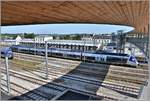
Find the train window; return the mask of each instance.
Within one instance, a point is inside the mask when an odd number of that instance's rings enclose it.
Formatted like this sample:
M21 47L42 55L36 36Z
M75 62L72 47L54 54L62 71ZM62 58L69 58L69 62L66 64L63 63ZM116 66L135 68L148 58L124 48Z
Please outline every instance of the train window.
M120 62L118 61L122 62L122 59L117 57L112 57L108 56L106 60L109 62Z
M99 57L95 57L95 60L98 61L99 61Z
M62 56L64 55L60 53L56 53L56 55L61 56Z
M104 61L104 58L102 58L102 61Z
M104 61L104 58L102 57L96 57L95 60L100 61Z
M127 62L127 58L122 58L122 63L126 63Z
M93 57L87 56L86 59L91 60L95 60L95 57Z

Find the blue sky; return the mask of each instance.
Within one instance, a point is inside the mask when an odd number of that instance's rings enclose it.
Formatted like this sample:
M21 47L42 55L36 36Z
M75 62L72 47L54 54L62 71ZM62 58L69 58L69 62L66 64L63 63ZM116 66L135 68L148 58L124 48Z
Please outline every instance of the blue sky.
M133 28L132 27L124 26L114 25L98 24L41 24L37 25L27 25L11 26L1 26L1 33L28 33L45 34L51 34L55 33L60 34L65 34L72 33L70 34L77 33L98 33L96 34L103 33L108 33L117 32L117 30L124 30L126 32L133 30Z

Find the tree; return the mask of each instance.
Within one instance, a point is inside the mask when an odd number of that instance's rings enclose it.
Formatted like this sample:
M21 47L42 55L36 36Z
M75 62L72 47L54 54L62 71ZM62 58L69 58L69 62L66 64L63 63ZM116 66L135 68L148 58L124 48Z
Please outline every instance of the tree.
M70 35L65 35L64 38L65 40L69 40L70 39Z
M35 34L33 33L28 33L30 34L24 33L24 38L33 38L31 39L35 38Z
M72 40L81 40L81 36L80 35L76 35L72 37Z
M13 34L13 39L16 39L17 35L16 33L14 36Z

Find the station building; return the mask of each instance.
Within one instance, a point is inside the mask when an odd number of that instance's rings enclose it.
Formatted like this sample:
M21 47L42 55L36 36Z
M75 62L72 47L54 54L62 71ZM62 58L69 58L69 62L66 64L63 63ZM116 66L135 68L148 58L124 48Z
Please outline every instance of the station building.
M54 40L52 36L39 36L35 37L34 42L33 40L29 41L23 40L20 42L20 46L21 45L29 47L44 48L45 46L45 41L49 42L48 43L48 48L62 48L74 50L82 50L89 51L96 50L104 48L102 47L104 46L111 42L111 35L107 36L109 35L97 35L96 37L96 35L93 37L84 37L80 40Z
M1 40L1 45L16 45L21 44L19 43L23 40L22 39L19 35L15 38L17 39L7 39Z
M111 42L112 38L111 34L103 34L99 35L87 36L86 36L82 38L82 40L89 41L93 41L93 44L95 44L95 42L98 43L102 43L100 44L106 45Z
M53 37L51 36L37 36L34 38L35 42L44 42L49 40L53 40Z
M100 46L100 43L97 43L93 44L93 41L89 41L77 40L51 40L47 41L48 45L48 48L61 48L75 50L87 50L85 51L95 50L99 47L97 46ZM20 43L20 45L30 47L40 48L44 48L45 46L45 41L39 41L41 42L33 41L26 41L22 40Z

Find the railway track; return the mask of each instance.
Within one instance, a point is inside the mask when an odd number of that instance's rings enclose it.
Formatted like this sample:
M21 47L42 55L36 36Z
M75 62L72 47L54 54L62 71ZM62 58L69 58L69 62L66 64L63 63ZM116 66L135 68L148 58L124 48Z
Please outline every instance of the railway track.
M116 76L118 76L118 74L120 74L123 75L123 73L124 73L124 75L129 75L129 76L132 76L136 74L132 74L127 72L123 72L121 71L121 72L119 71L112 70L112 72L114 72L114 74L118 73ZM145 75L138 74L136 76L139 76L139 77L142 76L142 78L145 77ZM85 70L84 71L83 70L77 69L78 71L80 71L80 72L84 72ZM87 69L89 69L88 67ZM89 73L91 73L91 71ZM103 73L100 73L103 74ZM87 70L86 71L87 72ZM59 68L60 69L60 68ZM94 72L95 72L95 71ZM103 71L102 71L103 72ZM118 73L119 72L119 73ZM102 75L101 76L102 76ZM144 81L145 81L145 80Z
M135 77L128 76L124 75L126 76L122 76L123 73L121 71L120 75L121 73L121 76L119 76L117 70L116 73L118 74L113 73L115 74L111 73L111 72L106 74L104 71L100 71L96 73L94 72L96 71L92 72L93 71L86 69L88 70L80 69L82 68L78 69L80 68L75 69L73 70L75 71L71 71L74 69L68 69L69 68L65 69L60 68L58 69L63 72L65 70L65 71L80 72L80 74L85 74L85 72L88 76L88 74L92 74L93 77L95 74L95 77L103 77L104 78L105 77L118 80L121 79L122 81L125 80L126 82L130 82L140 84L145 84L145 80L146 81L143 77L141 78L137 78L137 75L135 75L131 74ZM51 66L54 67L56 66ZM18 66L17 64L16 66Z
M57 67L51 67L49 68L49 74L51 72L57 74L58 73L58 75L65 75L65 76L67 75L73 77L74 75L75 77L80 77L80 78L88 78L89 80L98 81L98 82L103 82L104 83L104 82L109 82L109 81L105 81L103 79L101 80L101 79L96 79L96 78L89 78L87 75L86 76L82 75L82 76L79 76L72 73L62 73L62 71L58 69ZM131 84L131 83L127 83L126 81L125 83L121 83L121 82L112 82L112 83L118 84L118 83L124 86L124 87L125 85L128 84L128 86L131 86L132 87L132 86L136 88L136 85L138 89L140 86L139 84ZM38 71L37 72L45 73L45 72L43 72L44 70L42 71L42 70L36 70L32 72ZM84 72L82 74L84 74ZM112 80L112 81L114 81ZM126 83L126 84L125 83Z
M123 87L123 85L119 85L108 83L103 83L95 80L91 80L86 78L87 79L80 77L70 75L66 75L61 77L62 78L69 79L78 81L83 82L90 84L91 84L104 87L112 89L117 91L121 91L121 92L133 94L133 96L138 96L139 90L139 89L131 87L128 87L124 85ZM56 72L56 70L51 71L53 70L51 69L52 70L48 73L51 75L56 76L61 74L62 76L62 73L60 72Z
M92 72L93 70L93 72L99 74L97 73L106 72L108 71L108 67L107 70L105 67L101 68L103 67L98 67L94 69L93 69L91 65L91 67L87 65L81 65L83 64L79 65L81 64L74 66L76 65L68 64L66 65L57 61L58 62L49 61L50 66L53 66L54 63L58 65L60 65L60 67L68 69L76 68L74 69L78 70L85 71L83 70ZM132 76L133 78L133 76L138 77L141 78L139 77L143 78L147 78L145 79L149 78L147 76L147 74L143 74L134 72L126 71L122 71L115 69L111 68L110 70L109 68L109 72L112 74L116 74L120 75L118 74Z
M61 89L60 91L64 91L64 90L69 88L70 89L85 93L86 94L87 92L90 96L92 93L92 96L98 96L94 94L96 93L94 93L82 90L75 89L67 86L58 84L53 82L48 82L47 80L43 80L33 77L28 76L20 73L15 72L11 70L10 72L12 72L9 74L12 74L10 75L21 79L24 80L37 84L43 85L43 83L48 83L49 84L48 87L53 85L56 86L52 88L59 90L57 89L60 88L58 89L62 88ZM102 96L102 97L107 98L113 100L117 100L117 99L106 96Z
M71 74L66 74L64 75L60 72L62 71L57 71L57 73L55 69L54 71L51 67L51 71L48 73L51 75L56 75L54 76L61 75L63 76L60 78L65 78L69 79L70 77L70 79L82 81L90 84L94 84L95 85L109 87L107 88L111 87L115 89L122 90L130 91L133 92L131 91L138 93L139 89L139 87L132 86L128 85L128 86L124 84L119 84L111 82L100 80L92 79L86 78L88 77L79 76Z
M65 69L61 69L62 68L64 68L69 71L73 70L74 69L78 71L85 72L83 71L90 73L88 74L93 74L91 73L96 74L101 74L101 76L106 76L106 74L103 74L108 71L107 75L110 76L116 77L116 78L120 75L119 79L121 76L123 80L124 79L128 78L129 80L130 81L135 80L135 82L142 81L138 83L140 83L144 82L146 78L147 79L148 78L146 74L142 74L134 72L129 72L117 70L109 69L109 71L106 69L102 69L102 70L98 68L99 69L95 69L95 71L89 68L91 66L83 66L85 67L79 66L75 67L74 65L73 69L72 66L68 65L70 66L66 65L68 66L63 65L58 62L57 61L57 65L61 65L60 66L61 68L60 67L61 70L64 71L64 70ZM49 66L53 66L53 62L51 60L50 63L51 65ZM70 67L71 67L71 68L67 68Z
M11 85L10 85L13 89L12 90L20 92L18 93L21 94L22 97L28 97L33 100L44 100L49 99L50 94L46 93L43 91L39 89L36 89L31 91L31 89L28 89L13 82L10 82ZM51 97L53 97L52 95ZM22 93L23 92L25 93Z
M125 75L127 77L128 75L129 79L131 77L134 79L139 80L136 78L140 78L145 79L142 81L146 81L144 80L148 78L149 77L145 74L135 73L131 72L133 73L129 72L122 71L116 70L109 70L109 72L107 74L107 75L112 74L117 75L115 76L122 75L120 76ZM86 65L86 68L81 66L80 67L80 68L75 69L78 71L87 71L91 73L97 74L101 73L101 75L106 72L108 71L105 69L92 71L94 70L91 69L89 67L88 69ZM73 69L71 68L67 68L69 67L66 68L64 69L71 70ZM67 67L63 65L64 66L60 66L62 67L60 69L64 67ZM57 65L61 65L62 64L57 63ZM76 68L75 65L74 68ZM70 67L72 66L68 66Z
M10 75L18 79L23 80L36 85L39 85L39 88L38 88L31 90L33 88L28 89L22 86L24 85L21 85L20 87L20 85L13 82L10 82L12 90L14 90L16 93L16 89L17 90L19 94L23 94L20 96L27 97L25 96L29 97L28 96L32 99L33 98L33 100L45 100L53 98L55 96L65 90L65 88L63 87L58 87L58 86L53 84L49 85L50 84L44 84L48 82L46 82L40 81L36 79L35 81L35 79L31 79L30 77L24 75L18 74L13 72L12 74L12 71ZM32 96L30 96L30 95L34 95L35 97L34 99ZM5 72L3 71L2 71L3 73ZM24 92L27 91L26 93ZM25 93L22 93L23 92Z
M106 70L108 68L112 70L117 70L124 71L132 73L134 72L135 73L144 74L148 74L148 70L144 70L141 68L142 69L138 68L132 68L121 66L106 65L103 64L89 63L88 62L82 63L78 61L74 61L74 63L71 62L72 60L59 59L58 61L58 58L48 57L48 60L55 60L53 61L48 61L51 63L57 63L58 65L58 63L65 66L67 65L70 66L77 66L77 62L83 69L85 67L89 69L89 68L92 69L90 68L95 69L99 69L103 70L101 69ZM22 58L27 59L33 60L32 59L36 61L37 60L42 61L40 59L36 58L38 56L30 55L29 54L30 58L28 57L27 57L24 53ZM21 53L20 54L21 56Z
M26 81L28 81L35 84L42 85L48 83L49 83L49 82L45 80L41 80L36 78L33 78L29 76L19 73L15 72L11 70L10 71L10 76L16 77ZM55 89L59 91L62 91L66 89L62 87L58 87L53 84L51 85L44 85L48 88L52 88ZM5 69L1 68L3 73L5 73Z
M15 94L15 96L17 96L25 93L22 93L22 90L25 90L20 88L16 89L12 87L11 89L11 93L13 91L18 94ZM35 100L30 96L24 96L24 99L29 100ZM4 88L8 87L4 84L0 84L2 85L2 88L4 91L3 87ZM11 83L11 85L12 85L12 84ZM14 94L14 93L13 92L13 94Z
M69 80L77 81L91 84L99 86L102 86L107 88L125 93L129 93L134 95L132 96L138 96L139 91L140 89L140 85L143 85L143 83L147 77L148 71L144 69L138 68L131 68L120 66L112 66L114 65L108 66L108 65L92 63L87 63L89 62L82 63L78 61L69 60L61 59L57 60L57 58L49 57L48 56L48 60L50 64L55 64L60 65L61 68L56 67L58 66L50 65L49 68L49 74L54 76L61 75L63 76L61 78ZM33 61L42 61L42 58L36 58L41 56L39 56L29 55L26 56L26 54L22 56L22 53L18 53L21 55L20 58L21 59L27 59L31 62L33 58ZM109 69L111 75L106 79L111 81L103 81L102 77L106 76L107 75L103 73ZM65 75L61 72L64 71L69 71L73 70L74 68L74 72L69 73ZM90 74L98 78L99 76L99 79L88 78L89 73ZM31 72L44 73L43 71L38 70L34 70ZM136 79L137 78L144 78L143 81ZM136 76L135 81L132 81L134 76L135 78ZM123 76L124 74L125 78L123 77L121 78L122 74ZM116 81L120 81L118 83L118 85ZM138 85L138 87L136 86L133 85ZM16 66L20 67L19 65ZM80 76L77 75L81 74L80 75ZM113 82L113 83L111 82L112 80ZM126 83L127 81L127 85ZM74 89L73 87L72 89ZM86 90L85 92L87 92ZM132 78L129 78L130 77Z
M138 78L136 77L147 79L148 78L147 74L134 73L132 72L133 73L124 71L115 70L111 69L113 70L109 70L110 72L110 74L118 74L119 76L119 74L123 75L127 76L126 75L134 77ZM90 70L91 73L92 69L88 68L86 67L88 66L84 67L80 66L80 70L79 68L75 70L82 71L84 71L86 68L87 70L85 71L89 70ZM99 71L99 70L94 71L94 73L98 72L96 73L102 73L107 71L106 69L102 69L102 70ZM68 70L69 69L71 70L72 68L67 68L69 67L65 68ZM60 66L63 68L64 67L67 67L63 65L64 66ZM57 65L62 65L58 63L57 63ZM68 66L71 67L73 66ZM15 64L15 63L14 62L14 64Z

